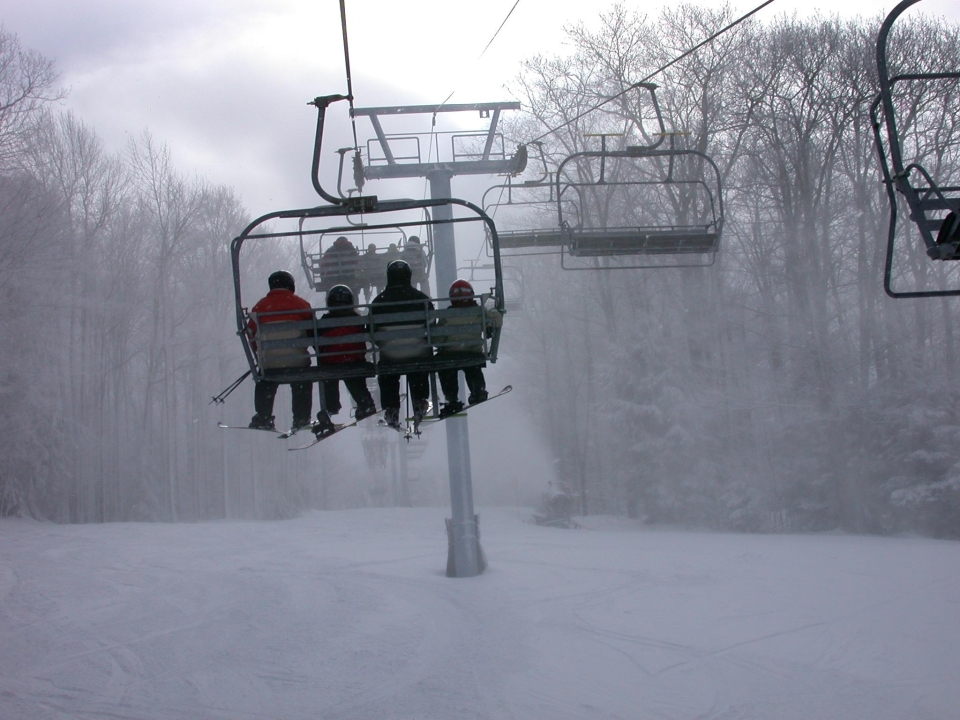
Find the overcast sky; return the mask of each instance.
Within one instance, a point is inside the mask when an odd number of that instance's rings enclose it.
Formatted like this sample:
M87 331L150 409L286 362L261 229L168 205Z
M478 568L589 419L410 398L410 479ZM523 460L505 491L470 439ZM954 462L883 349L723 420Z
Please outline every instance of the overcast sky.
M313 96L346 92L338 0L3 0L3 29L18 34L23 45L54 59L70 95L64 105L99 132L111 148L122 148L127 136L149 129L157 140L168 143L180 168L236 188L251 214L318 203L309 181L315 111L305 105ZM517 0L487 0L482 4L453 0L347 0L347 13L354 88L357 106L438 103L454 92L450 102L479 102L511 99L502 88L516 76L522 58L563 52L563 26L591 22L612 3L559 0L521 0L486 55L477 59ZM846 15L878 16L896 5L895 0L846 0L842 2L777 0L757 16L768 19L785 12L807 14L820 6ZM908 11L960 20L960 0L926 0ZM338 109L327 150L350 145L345 109ZM636 1L637 9L655 16L664 3L660 0ZM733 0L738 16L760 4L761 0ZM383 181L371 192L394 195Z

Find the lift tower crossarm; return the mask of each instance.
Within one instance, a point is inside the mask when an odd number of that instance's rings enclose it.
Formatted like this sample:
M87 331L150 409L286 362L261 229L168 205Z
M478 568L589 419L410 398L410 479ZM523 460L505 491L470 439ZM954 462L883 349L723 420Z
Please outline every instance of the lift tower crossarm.
M412 114L431 114L445 112L477 111L484 113L502 110L520 110L522 105L518 102L494 102L492 103L459 104L424 105L408 106L391 106L360 108L355 108L354 115L359 116L391 115Z
M487 160L428 163L389 164L378 166L365 166L363 172L366 180L395 179L417 177L428 177L438 173L446 173L452 175L474 175L479 174L502 175L508 174L513 175L523 170L523 165L519 165L517 156L505 160Z
M518 155L506 160L490 160L489 156L494 144L501 110L519 110L522 106L517 102L496 102L492 103L427 105L359 108L354 109L354 116L364 116L369 118L387 165L363 168L365 179L393 179L428 176L437 172L456 174L517 174L523 170L527 158ZM446 113L447 112L477 111L483 117L491 117L481 159L473 161L456 161L456 170L451 163L397 163L380 121L381 116Z

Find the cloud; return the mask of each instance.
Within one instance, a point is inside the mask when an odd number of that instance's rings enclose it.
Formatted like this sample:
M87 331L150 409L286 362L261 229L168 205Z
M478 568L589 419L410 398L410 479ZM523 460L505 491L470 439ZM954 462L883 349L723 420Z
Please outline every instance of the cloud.
M28 2L15 3L3 12L6 29L17 33L29 46L39 50L65 67L80 71L98 66L106 60L118 61L135 57L147 48L195 28L207 26L230 7L226 2L195 2L191 0L166 0L162 2L132 2L121 0L32 0ZM238 0L237 7L251 4Z
M316 203L309 179L315 111L305 104L315 95L347 92L338 2L306 3L298 0L19 0L4 10L4 28L19 35L23 45L56 60L70 94L66 105L116 149L146 128L169 145L180 166L237 189L251 212ZM502 86L517 75L520 59L536 53L562 52L563 27L580 21L593 22L603 7L563 1L529 0L520 4L490 50L478 61L478 56L515 0L492 0L481 6L437 0L404 3L381 0L347 0L354 88L358 106L438 103L455 90L454 103L509 99ZM344 110L336 106L331 113L324 160L331 183L335 182L335 149L354 144ZM927 0L921 10L935 15L947 0ZM403 190L382 183L375 191L389 196ZM862 8L868 15L879 11L872 1ZM372 134L369 127L360 127L360 142ZM777 12L790 10L794 5L777 2ZM851 0L845 14L856 12L858 0Z
M129 3L116 0L92 0L82 3L40 0L32 5L21 4L6 16L5 28L20 35L23 44L57 60L63 85L71 91L65 104L117 150L146 129L170 147L180 167L236 189L252 213L317 203L309 178L316 112L306 104L316 95L346 93L338 6L329 2L305 12L303 3L280 0L238 0L197 3L186 0ZM384 82L380 73L356 70L355 83L372 105L426 102L430 92L422 87L406 89ZM324 163L326 182L336 185L336 149L354 144L345 110L334 106L327 129Z

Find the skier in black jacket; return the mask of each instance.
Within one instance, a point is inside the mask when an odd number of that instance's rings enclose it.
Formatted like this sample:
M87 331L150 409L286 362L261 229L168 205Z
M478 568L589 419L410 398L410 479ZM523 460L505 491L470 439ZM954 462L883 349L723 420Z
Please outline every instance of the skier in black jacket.
M394 313L422 312L433 307L428 296L411 285L412 272L408 263L402 260L394 260L387 267L387 286L371 303L371 316L380 316L375 323L377 330L406 329L426 327L426 320L421 322L413 321L385 322L382 316ZM433 350L424 337L387 339L378 341L380 353L380 371L378 379L385 422L394 427L399 427L400 394L400 375L382 373L391 364L404 364L432 358ZM407 374L412 400L416 426L429 409L429 372L412 372Z

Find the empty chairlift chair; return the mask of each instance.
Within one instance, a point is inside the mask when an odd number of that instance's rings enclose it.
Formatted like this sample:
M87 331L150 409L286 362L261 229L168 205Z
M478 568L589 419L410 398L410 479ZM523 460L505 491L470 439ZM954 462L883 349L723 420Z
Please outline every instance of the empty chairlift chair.
M562 268L570 270L675 267L712 265L719 249L723 223L723 204L720 172L713 160L703 152L677 147L684 133L667 133L652 83L637 84L641 99L646 98L659 130L649 144L610 149L618 134L599 134L601 150L572 153L552 172L545 170L543 178L524 182L509 181L486 191L483 204L501 224L500 241L505 253L538 254L560 251ZM528 209L528 228L516 230L500 220L500 210ZM531 218L549 202L554 214L552 222Z
M631 146L618 150L608 150L609 135L601 136L601 150L575 153L561 163L557 172L558 221L566 240L563 246L562 266L569 270L594 269L675 267L712 265L718 252L723 224L722 190L719 169L710 157L698 151L676 148L676 140L680 134L663 132L654 146ZM658 147L664 139L669 139L668 148Z
M524 179L508 176L505 182L494 185L485 191L481 203L483 210L497 221L500 247L503 255L535 255L558 254L566 239L560 228L554 226L557 210L556 185L554 174L548 169L541 142L529 144L534 161L528 162L528 168L538 170L538 177ZM491 255L488 243L487 254Z

